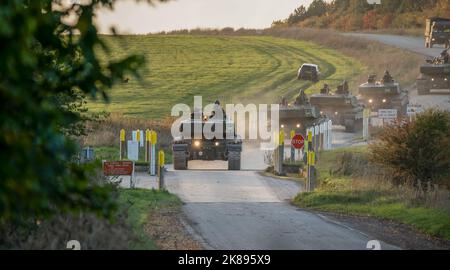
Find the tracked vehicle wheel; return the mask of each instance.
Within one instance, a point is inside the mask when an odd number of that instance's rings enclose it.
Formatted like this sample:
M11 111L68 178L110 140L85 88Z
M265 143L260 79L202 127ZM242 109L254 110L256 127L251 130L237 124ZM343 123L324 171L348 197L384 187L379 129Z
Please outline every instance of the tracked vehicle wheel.
M241 152L240 152L233 151L228 153L228 170L234 170L234 171L242 169L241 168Z
M173 154L173 159L174 169L177 170L187 170L188 164L187 156L186 156L185 152L178 151L174 151Z

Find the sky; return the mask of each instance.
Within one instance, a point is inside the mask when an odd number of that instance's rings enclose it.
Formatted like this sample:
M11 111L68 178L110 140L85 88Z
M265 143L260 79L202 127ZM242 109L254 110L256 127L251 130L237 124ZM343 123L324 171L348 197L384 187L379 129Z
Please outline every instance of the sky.
M269 27L274 20L287 18L290 13L301 4L308 5L313 0L173 0L167 3L158 3L153 6L143 2L136 2L132 0L122 0L117 2L113 11L106 9L99 10L97 13L97 25L101 33L109 33L110 26L114 26L119 33L124 34L143 34L182 29L205 28L222 28L226 27L241 28L264 28Z

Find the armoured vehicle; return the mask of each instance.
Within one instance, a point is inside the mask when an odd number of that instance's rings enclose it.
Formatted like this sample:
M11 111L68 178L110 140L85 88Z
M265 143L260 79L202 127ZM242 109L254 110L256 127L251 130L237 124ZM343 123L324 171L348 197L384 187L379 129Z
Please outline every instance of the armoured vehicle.
M447 49L443 51L439 57L435 57L434 59L425 61L428 62L420 67L420 74L417 80L417 89L419 95L423 95L430 94L432 89L445 89L450 90L450 56Z
M298 76L297 76L299 80L308 80L313 82L317 82L319 81L320 73L318 65L306 63L299 68L298 72Z
M409 102L408 93L400 88L399 83L395 82L392 76L386 71L382 80L380 81L376 81L376 75L369 75L367 82L359 86L359 90L360 100L365 106L373 111L377 111L381 109L393 109L397 110L397 115L398 117L406 115L407 111L407 106Z
M174 139L172 146L173 154L173 162L175 170L188 170L188 160L219 160L228 161L228 170L240 170L241 164L242 141L235 132L235 124L225 116L220 119L215 119L210 116L205 116L201 113L193 113L190 120L182 121L180 126L180 130L183 135ZM209 124L208 130L216 131L221 124L224 135L217 138L211 134L206 134L203 131L204 126ZM200 135L195 134L195 129L202 130ZM186 132L189 127L191 132Z
M333 124L345 126L346 132L353 132L362 129L364 107L358 103L358 101L356 97L350 94L347 82L344 81L344 83L338 86L335 93L331 93L327 84L325 84L320 94L311 95L310 100L311 104L317 107L322 115L327 115L333 122Z
M290 131L294 130L302 134L306 135L306 130L310 127L320 123L325 120L325 117L321 115L319 110L314 106L310 102L307 96L302 89L298 96L293 104L288 104L286 100L283 98L280 105L279 117L280 123L280 130L284 130L288 135Z
M425 33L425 48L432 48L436 44L444 44L445 48L449 48L450 42L450 19L438 18L429 18L426 20Z

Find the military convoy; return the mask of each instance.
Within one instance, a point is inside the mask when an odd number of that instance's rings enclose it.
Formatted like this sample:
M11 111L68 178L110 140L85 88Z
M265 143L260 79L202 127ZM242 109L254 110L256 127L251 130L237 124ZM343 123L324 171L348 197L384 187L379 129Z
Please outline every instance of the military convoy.
M286 99L282 98L280 105L279 115L280 125L280 130L284 130L285 132L289 132L293 130L297 132L297 133L306 134L306 130L311 127L325 121L326 117L320 114L319 109L311 104L304 90L300 90L300 92L298 96L293 104L288 104Z
M449 48L450 44L450 19L439 18L435 17L436 18L427 18L425 26L425 48L432 48L436 44L444 44L445 48Z
M431 60L427 60L425 64L420 67L420 74L417 80L417 89L419 95L425 95L430 94L432 89L443 89L450 90L450 56L447 48L442 52L440 56L435 58Z
M362 129L363 121L363 115L364 107L358 103L358 99L349 92L348 84L345 80L341 85L338 86L336 92L331 94L329 87L326 83L319 94L311 95L310 100L311 104L317 107L322 115L327 115L332 120L333 124L345 126L346 132L354 132Z
M240 170L241 164L242 141L235 132L235 123L227 118L225 113L223 119L215 119L212 121L212 116L206 117L200 112L197 118L195 113L193 113L190 120L182 121L180 128L181 133L190 127L191 132L190 136L175 138L172 145L174 170L188 170L188 160L219 160L228 161L228 170ZM207 124L214 126L210 129L212 130L216 129L218 125L223 125L223 136L219 139L208 135L203 133L198 138L194 132L196 128L203 131L203 127Z
M407 108L409 101L409 99L407 91L401 89L399 83L395 82L395 81L388 71L386 71L381 81L376 81L376 75L369 75L367 82L359 86L360 101L364 104L366 108L369 108L373 111L377 111L381 109L393 109L397 110L397 116L407 115Z

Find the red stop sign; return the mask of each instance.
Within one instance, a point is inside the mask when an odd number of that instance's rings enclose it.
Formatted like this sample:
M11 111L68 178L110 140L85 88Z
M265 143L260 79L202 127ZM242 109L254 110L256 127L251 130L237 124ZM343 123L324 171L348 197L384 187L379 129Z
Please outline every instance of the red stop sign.
M292 146L296 149L302 149L304 146L304 137L300 134L298 134L294 136L291 142Z

